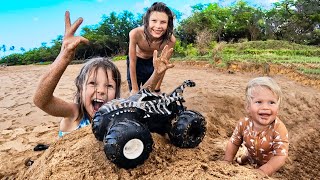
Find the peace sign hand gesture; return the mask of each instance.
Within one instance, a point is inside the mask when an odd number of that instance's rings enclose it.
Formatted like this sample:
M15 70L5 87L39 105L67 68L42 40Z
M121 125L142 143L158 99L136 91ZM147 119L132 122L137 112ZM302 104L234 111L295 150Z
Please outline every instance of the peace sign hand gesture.
M173 52L173 48L168 49L168 45L166 45L163 49L160 56L161 57L157 57L158 53L156 49L154 52L153 57L154 71L158 74L166 73L165 72L166 70L171 68L175 66L169 62L169 60L171 57Z
M71 25L70 19L70 15L69 11L66 11L65 14L65 32L62 45L61 50L70 55L74 55L76 47L81 43L89 44L89 40L81 36L74 36L74 35L76 31L79 27L83 21L83 20L81 17L79 18Z

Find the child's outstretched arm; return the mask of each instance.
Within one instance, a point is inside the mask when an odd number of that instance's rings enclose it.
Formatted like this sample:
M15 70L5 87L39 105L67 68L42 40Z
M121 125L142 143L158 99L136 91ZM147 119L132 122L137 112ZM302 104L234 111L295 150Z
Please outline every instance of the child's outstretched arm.
M239 146L237 146L234 144L229 140L225 151L224 161L231 162L232 162L239 148Z
M44 74L40 80L33 99L35 105L47 113L54 116L75 118L78 114L78 109L74 103L68 103L52 95L62 75L71 61L73 59L76 47L81 43L86 43L90 42L85 38L80 36L74 36L74 34L80 25L83 21L83 19L79 18L71 25L70 18L70 13L66 10L65 17L65 32L63 41L61 49L59 54L55 60L50 66L48 71Z
M278 170L284 165L287 158L287 156L275 156L273 157L265 164L261 166L258 170L259 173L265 175L263 174L270 176Z
M146 83L143 85L143 89L144 88L148 87L153 92L158 82L162 79L164 74L165 74L166 70L171 68L175 66L169 62L169 60L171 57L173 52L173 48L171 48L169 49L167 45L166 45L162 51L160 57L156 56L158 55L158 51L156 50L154 51L153 56L153 61L154 69L153 73Z

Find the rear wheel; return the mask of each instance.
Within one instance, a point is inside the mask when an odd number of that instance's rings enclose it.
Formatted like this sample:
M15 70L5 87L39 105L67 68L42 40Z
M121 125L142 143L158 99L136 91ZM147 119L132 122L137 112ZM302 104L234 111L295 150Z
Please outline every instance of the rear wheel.
M141 164L148 158L150 153L152 150L153 141L149 130L142 124L136 121L128 120L124 120L117 123L111 127L109 131L106 135L104 139L104 150L107 158L118 166L122 168L127 168L125 169L133 168Z
M202 142L206 132L206 122L204 117L199 113L195 111L193 111L188 110L180 113L176 122L172 124L172 128L170 129L169 136L170 139L172 144L179 147L186 148L192 148L198 146L200 142Z

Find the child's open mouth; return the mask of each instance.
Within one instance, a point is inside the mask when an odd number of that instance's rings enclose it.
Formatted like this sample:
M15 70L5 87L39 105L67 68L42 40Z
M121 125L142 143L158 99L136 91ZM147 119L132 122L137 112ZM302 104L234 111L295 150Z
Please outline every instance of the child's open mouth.
M259 113L259 116L262 118L269 118L270 116L270 114L266 113Z
M92 99L92 104L94 108L95 111L99 111L98 110L104 103L104 101L99 99L94 99L93 101Z

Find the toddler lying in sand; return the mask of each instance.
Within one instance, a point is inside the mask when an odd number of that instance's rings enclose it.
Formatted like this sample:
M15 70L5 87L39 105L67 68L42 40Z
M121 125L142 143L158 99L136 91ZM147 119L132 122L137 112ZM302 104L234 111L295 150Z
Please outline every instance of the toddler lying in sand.
M285 161L288 156L288 132L282 121L277 117L281 96L281 89L274 80L269 77L259 77L251 80L246 87L246 109L249 117L242 119L238 122L226 148L224 160L230 162L232 162L242 142L246 146L247 154L241 157L237 158L237 161L240 165L249 163L256 166L258 168L258 172L264 175L271 175L284 165Z

